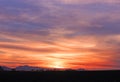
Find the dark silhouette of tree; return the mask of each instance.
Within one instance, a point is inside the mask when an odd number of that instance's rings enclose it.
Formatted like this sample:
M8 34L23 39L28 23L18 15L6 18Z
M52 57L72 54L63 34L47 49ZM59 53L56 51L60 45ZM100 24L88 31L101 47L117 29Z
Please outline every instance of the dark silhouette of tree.
M17 70L13 68L12 71L16 71Z
M4 70L0 65L0 71L4 71Z

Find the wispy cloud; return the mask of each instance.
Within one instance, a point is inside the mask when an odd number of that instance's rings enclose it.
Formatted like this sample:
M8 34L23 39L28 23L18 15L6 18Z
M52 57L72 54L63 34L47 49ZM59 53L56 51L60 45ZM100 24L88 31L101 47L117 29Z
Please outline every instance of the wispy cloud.
M14 0L8 1L10 0L1 0L0 3L0 56L1 54L0 60L0 64L3 65L7 65L13 67L15 66L28 64L29 65L34 65L46 67L50 67L54 65L56 63L54 62L59 62L63 61L65 67L76 68L82 68L80 67L91 69L115 69L120 67L119 63L120 61L119 62L120 55L119 57L120 50L119 52L120 46L119 48L120 40L120 22L119 24L120 18L120 5L119 7L120 1L118 0L104 0L106 1L100 0L57 0L25 0L18 1Z

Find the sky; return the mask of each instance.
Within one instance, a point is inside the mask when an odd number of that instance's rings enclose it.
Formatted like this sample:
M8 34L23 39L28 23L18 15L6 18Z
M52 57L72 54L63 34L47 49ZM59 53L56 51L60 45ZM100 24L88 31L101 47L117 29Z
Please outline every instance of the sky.
M77 69L82 68L95 70L96 69L120 69L120 0L0 0L0 65L6 65L4 66L14 67L24 65L36 66L40 67L53 68L68 68Z

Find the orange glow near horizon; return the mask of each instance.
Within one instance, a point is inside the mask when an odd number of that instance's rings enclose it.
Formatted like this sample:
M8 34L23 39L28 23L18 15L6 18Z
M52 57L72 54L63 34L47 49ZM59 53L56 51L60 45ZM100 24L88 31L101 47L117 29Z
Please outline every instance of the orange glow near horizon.
M5 65L10 67L14 67L22 65L38 66L39 67L53 68L66 69L66 68L77 69L81 68L90 69L104 68L105 69L110 68L109 66L115 63L110 62L107 60L105 59L111 59L112 57L112 55L110 56L106 55L108 54L114 54L114 52L108 49L107 48L105 52L101 51L100 52L96 50L92 50L92 48L98 48L95 46L89 46L89 44L87 48L87 44L83 49L83 42L81 42L81 43L74 39L73 42L70 42L66 41L62 44L61 42L58 42L58 44L52 45L43 43L39 44L37 44L34 42L28 42L32 45L24 45L21 43L19 43L19 45L14 44L10 43L6 45L6 43L0 43L0 46L4 46L0 49L3 51L8 53L2 53L3 56L1 56L0 61L0 65ZM101 56L101 52L102 54L107 54L105 55L106 56ZM72 45L68 45L66 44L71 44L69 43L73 43ZM39 48L36 48L36 46L39 46ZM93 44L94 45L93 41L91 44L91 45ZM7 46L9 44L8 48L6 48ZM90 41L89 39L89 43L90 45ZM11 46L13 47L9 48ZM105 64L107 63L108 65ZM44 45L46 46L43 46ZM13 52L14 51L16 52Z
M31 43L30 47L29 45L25 46L24 45L18 46L17 44L18 48L19 49L15 49L3 48L2 50L7 52L9 52L5 54L7 55L2 56L0 59L3 59L1 60L0 61L3 62L3 61L6 62L3 60L7 60L6 65L7 66L13 67L21 65L26 65L27 63L27 65L43 67L52 68L62 68L60 69L71 68L73 69L82 68L88 69L104 67L104 64L103 67L101 64L107 63L108 62L104 59L102 59L99 57L99 53L94 51L89 50L89 49L87 50L85 46L85 49L74 49L74 47L77 47L77 44L79 45L83 43L80 43L74 44L73 45L68 47L68 45L66 46L64 45L68 43L69 45L69 42L65 43L64 41L64 44L61 44L52 46L48 44L43 44L46 45L46 48L42 48L42 46L39 46L39 48L31 48L31 46L35 47L37 46L33 44L35 43ZM112 52L108 52L110 53L103 52L103 54L110 54L108 53L112 54ZM22 47L23 49L27 49L26 51L22 50L21 51ZM106 58L111 58L110 56L106 56ZM13 56L12 53L16 54L16 56ZM12 46L17 46L13 44L12 44ZM15 52L11 51L13 50L17 51ZM0 63L2 64L0 65L5 65L5 62L4 64ZM4 45L3 43L1 46ZM48 49L46 49L47 47L48 46ZM50 46L52 47L49 48L49 46ZM96 46L91 46L94 47ZM72 42L74 43L74 41ZM20 46L20 50L19 48ZM100 66L99 65L100 62ZM98 63L98 67L97 65ZM41 50L43 51L40 51ZM10 53L12 54L9 54ZM27 55L28 54L30 55ZM45 55L42 55L43 54Z
M52 62L54 63L50 65L50 68L56 68L61 69L65 68L63 62L58 60L59 61Z
M32 66L43 67L47 68L70 69L77 69L81 68L88 69L120 69L120 0L0 0L0 66L6 66L14 68L14 67L27 65Z

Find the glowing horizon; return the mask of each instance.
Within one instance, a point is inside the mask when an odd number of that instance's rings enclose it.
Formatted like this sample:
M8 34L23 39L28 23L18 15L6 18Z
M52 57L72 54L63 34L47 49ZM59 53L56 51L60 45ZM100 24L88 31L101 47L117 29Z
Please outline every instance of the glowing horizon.
M120 32L120 0L18 0L0 0L0 65L6 65L4 66L14 67L24 65L37 66L41 67L54 68L70 68L75 69L79 68L92 69L120 69Z

